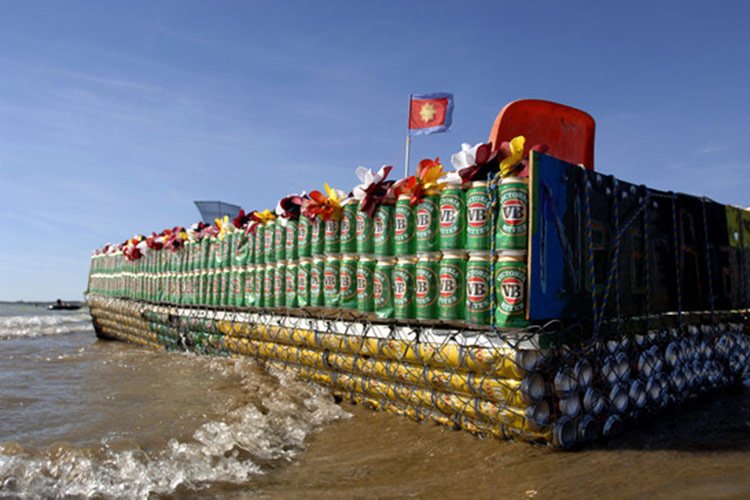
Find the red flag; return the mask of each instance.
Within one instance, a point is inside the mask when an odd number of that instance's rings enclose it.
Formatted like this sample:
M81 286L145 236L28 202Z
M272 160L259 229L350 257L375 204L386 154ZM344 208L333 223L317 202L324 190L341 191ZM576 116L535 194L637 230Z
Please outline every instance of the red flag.
M453 106L453 95L448 93L434 93L421 95L411 94L410 99L409 122L408 126L410 135L423 135L447 131L451 127Z

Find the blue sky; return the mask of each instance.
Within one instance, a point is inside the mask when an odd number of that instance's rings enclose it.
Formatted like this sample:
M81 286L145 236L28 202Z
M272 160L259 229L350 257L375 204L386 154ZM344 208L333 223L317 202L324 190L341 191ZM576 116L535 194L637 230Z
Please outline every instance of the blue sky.
M486 141L496 115L505 103L520 98L544 98L584 109L597 120L596 168L634 183L708 196L724 203L750 205L750 171L744 150L750 125L750 36L745 26L750 10L747 2L373 1L369 2L205 1L1 1L0 6L0 225L0 300L80 299L85 288L90 250L106 243L199 220L192 200L220 199L251 209L271 208L289 192L322 188L323 181L348 191L356 182L355 167L393 164L402 172L408 93L454 92L455 104L452 132L413 139L412 161L439 156L446 164L462 142Z

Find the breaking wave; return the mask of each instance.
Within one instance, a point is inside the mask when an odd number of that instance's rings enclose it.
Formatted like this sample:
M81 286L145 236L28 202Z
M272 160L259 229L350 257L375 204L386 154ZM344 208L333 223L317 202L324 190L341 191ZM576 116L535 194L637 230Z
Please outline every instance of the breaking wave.
M10 316L0 317L0 339L27 337L33 338L34 337L54 335L62 335L74 332L89 331L93 331L93 327L91 321L91 317L86 313L78 313L74 314L48 314L29 316Z
M219 419L205 422L186 440L170 439L163 448L153 451L144 450L132 439L115 436L103 438L99 447L83 448L60 442L41 450L25 450L21 444L13 442L0 443L0 497L27 498L69 497L81 498L100 497L129 498L146 498L153 494L164 495L180 490L201 490L215 483L244 483L278 463L289 461L305 448L305 437L326 424L350 416L336 404L328 391L297 380L282 372L259 375L259 370L246 370L248 360L224 360L204 361L213 369L230 376L242 372L251 374L243 379L241 392L236 407Z

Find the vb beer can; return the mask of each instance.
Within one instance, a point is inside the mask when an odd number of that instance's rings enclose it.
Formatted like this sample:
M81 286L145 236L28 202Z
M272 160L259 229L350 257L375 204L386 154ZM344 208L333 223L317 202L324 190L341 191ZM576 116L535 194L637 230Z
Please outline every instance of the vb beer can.
M392 274L394 311L394 317L398 319L414 319L416 316L415 291L415 276L417 259L413 257L408 256L398 258Z
M439 252L439 207L440 195L439 191L435 190L427 192L422 202L416 207L416 250L418 253L425 252Z
M286 235L285 239L286 255L286 260L296 260L298 257L298 232L299 220L288 219L286 227Z
M277 261L275 264L274 284L273 293L273 303L274 307L284 307L286 300L286 289L285 285L286 271L286 261Z
M526 250L528 234L528 178L508 177L503 180L499 189L500 216L497 221L496 238L495 244L498 250L509 249Z
M339 279L340 289L339 304L341 308L350 309L357 309L357 266L358 256L353 253L347 253L342 256L340 266L340 275Z
M490 290L492 277L490 271L490 252L470 251L466 271L466 301L465 320L468 325L473 326L483 326L489 324L491 299Z
M297 254L298 258L309 257L311 256L311 242L312 232L311 230L312 224L307 217L302 216L299 220L297 231Z
M284 224L288 221L285 220L277 219L274 224L274 255L275 261L286 260L286 228Z
M311 259L307 258L304 258L299 260L297 279L297 302L299 307L306 307L310 305L310 283Z
M264 307L264 297L265 275L265 265L261 264L260 265L256 264L254 267L254 286L253 288L255 300L254 305L256 307Z
M361 211L361 203L355 215L356 228L357 253L361 255L366 254L374 254L373 224L373 220L369 218L367 214Z
M528 325L525 315L526 303L527 269L525 258L520 256L501 255L498 259L496 267L495 286L497 298L497 308L495 314L495 325L499 327L523 327Z
M328 255L325 260L323 277L324 299L324 305L327 307L338 307L340 302L340 272L341 258L337 255Z
M322 307L325 302L323 288L323 277L325 266L325 259L320 257L316 257L311 260L310 275L310 301L309 305L315 307Z
M340 243L339 250L342 254L349 253L357 253L356 220L358 204L355 199L349 199L342 208L342 216L340 222Z
M244 298L245 298L244 292L245 278L246 273L245 268L236 267L232 269L231 282L231 292L232 290L231 305L238 307L243 307L245 304Z
M396 256L414 255L416 252L416 229L415 212L410 203L410 195L400 195L396 203L393 220L393 229L394 251Z
M255 226L254 241L254 253L252 263L257 265L261 265L265 263L265 228L263 224L258 224Z
M440 292L438 300L439 309L438 314L439 319L454 323L463 321L464 317L466 253L459 251L448 251L443 253L439 268L440 280Z
M465 243L466 219L465 214L466 210L465 206L465 192L460 185L448 184L441 193L439 201L440 213L440 233L439 242L441 250L463 250Z
M311 222L311 256L320 256L324 255L325 245L325 233L324 222L319 217L315 217Z
M416 318L423 320L433 320L438 318L439 274L439 263L442 256L438 251L434 253L429 253L419 254L416 265L415 282Z
M332 219L325 221L324 252L327 256L330 255L340 253L340 225L341 221Z
M466 194L466 247L468 250L483 251L490 250L489 239L491 231L491 226L487 207L489 200L487 192L487 181L474 181Z
M273 264L267 264L264 266L263 281L263 296L262 303L264 308L274 307L274 293L275 275L276 269Z
M375 268L375 260L372 255L361 255L357 264L357 308L360 312L369 313L374 312L374 303L373 284Z
M221 294L220 303L222 306L226 306L230 305L231 285L231 269L227 267L224 267L221 273Z
M393 307L394 307L392 288L392 277L395 263L395 259L389 258L377 258L374 275L373 284L374 305L375 313L378 318L392 318L394 313Z
M244 232L239 232L235 234L235 248L233 260L233 264L231 265L242 267L246 265L250 254L251 254L252 250L253 239L248 237Z
M297 307L297 292L298 266L296 262L292 261L288 261L286 266L285 285L285 307Z
M388 257L392 256L394 251L393 242L392 225L395 206L393 202L384 201L377 209L374 215L373 222L373 230L374 252L377 257Z
M257 306L257 300L255 292L255 265L248 265L245 267L243 289L244 297L244 306L249 307L253 307Z
M266 264L275 262L275 248L274 244L275 230L275 221L270 221L265 224L264 237L264 261Z

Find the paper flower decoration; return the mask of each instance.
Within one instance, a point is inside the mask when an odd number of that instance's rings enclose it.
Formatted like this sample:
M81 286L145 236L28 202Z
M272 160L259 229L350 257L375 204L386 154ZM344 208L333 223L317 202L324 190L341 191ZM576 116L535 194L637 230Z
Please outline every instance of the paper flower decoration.
M439 162L439 157L434 160L425 159L420 162L418 166L416 175L396 182L391 189L396 197L406 194L410 196L410 205L415 205L420 203L424 198L426 191L437 188L439 185L438 180L446 174L442 170L442 166Z
M247 215L243 209L241 209L237 217L231 220L233 224L236 229L243 229L252 219L252 213L247 213Z
M184 242L188 239L187 233L183 227L175 227L171 230L170 230L165 242L164 247L169 249L175 252L184 246Z
M360 210L372 218L378 207L388 195L390 189L395 182L394 180L386 181L385 179L393 168L392 166L382 166L379 171L375 174L369 169L359 166L355 172L361 183L354 187L352 194L354 198L360 201Z
M279 217L289 220L298 220L301 214L302 207L303 203L307 196L304 192L302 195L292 194L280 200L277 206L276 212Z
M325 195L318 191L312 191L309 195L309 199L303 202L302 210L302 214L310 218L314 218L316 216L320 216L324 221L333 220L340 220L342 210L341 203L345 197L345 192L332 188L326 183L324 186L326 193Z

